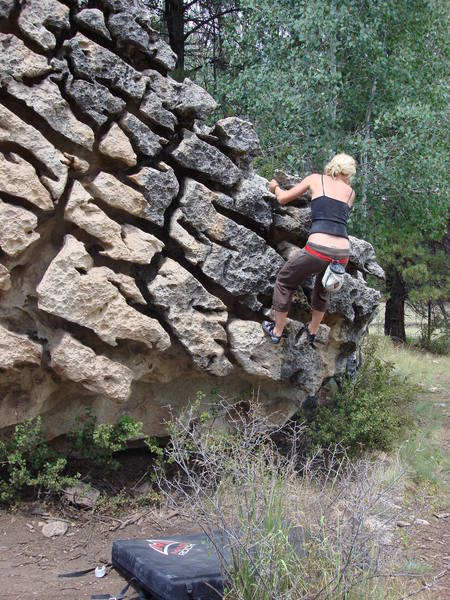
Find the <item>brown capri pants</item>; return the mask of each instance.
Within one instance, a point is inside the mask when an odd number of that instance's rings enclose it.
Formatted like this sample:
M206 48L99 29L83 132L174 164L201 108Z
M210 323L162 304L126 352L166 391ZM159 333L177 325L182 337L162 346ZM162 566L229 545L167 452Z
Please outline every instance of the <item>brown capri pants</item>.
M322 285L322 278L330 262L313 255L302 249L288 260L280 271L276 280L273 296L272 308L280 312L288 312L290 307L292 296L303 280L312 275L316 274L315 282L312 297L312 308L321 312L325 312L327 308L329 294ZM307 246L333 259L348 259L349 253L348 249L340 249L330 248L309 242Z

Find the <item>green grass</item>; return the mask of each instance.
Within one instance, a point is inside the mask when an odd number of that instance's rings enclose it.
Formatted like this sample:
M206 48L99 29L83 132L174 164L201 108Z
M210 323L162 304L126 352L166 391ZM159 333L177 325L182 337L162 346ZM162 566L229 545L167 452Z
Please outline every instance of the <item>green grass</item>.
M428 491L442 500L449 483L450 457L448 450L448 415L449 406L447 394L450 383L450 356L438 356L403 345L394 345L389 338L383 337L379 349L384 358L394 363L398 371L413 383L419 386L421 390L411 408L415 425L407 439L400 445L399 456L402 463L407 469L411 481L415 484L427 487Z

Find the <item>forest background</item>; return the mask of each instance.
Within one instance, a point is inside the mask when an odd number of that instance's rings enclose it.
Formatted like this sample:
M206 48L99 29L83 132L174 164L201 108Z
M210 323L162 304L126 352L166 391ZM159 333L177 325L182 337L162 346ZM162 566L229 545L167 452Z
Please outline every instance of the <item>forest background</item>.
M277 168L302 175L321 170L336 152L347 152L357 159L358 171L353 184L358 198L350 217L350 232L371 242L386 273L385 333L396 340L405 341L405 303L409 304L423 322L421 345L431 348L437 344L445 353L450 347L450 327L447 303L450 297L450 271L447 266L450 252L449 197L446 181L449 170L449 111L448 107L449 5L443 0L255 0L145 0L154 15L154 26L166 37L179 58L172 76L179 81L188 77L205 87L220 104L213 119L234 115L254 122L261 142L262 156L253 163L257 172L270 179Z

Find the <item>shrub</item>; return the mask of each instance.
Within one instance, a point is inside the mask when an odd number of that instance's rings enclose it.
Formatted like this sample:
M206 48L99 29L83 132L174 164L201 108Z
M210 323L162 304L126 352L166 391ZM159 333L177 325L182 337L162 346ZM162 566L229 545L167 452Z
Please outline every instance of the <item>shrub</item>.
M84 418L77 420L76 427L69 435L71 448L70 455L77 459L92 462L94 465L116 470L120 467L119 461L114 458L114 454L127 449L129 440L141 439L152 453L161 454L162 450L155 439L144 435L142 430L143 424L128 415L123 415L117 424L102 423L97 425L97 419L89 409Z
M15 499L28 488L35 488L39 492L56 492L68 485L72 485L77 477L68 477L63 474L67 464L67 460L49 447L45 440L42 430L41 417L16 425L14 432L10 438L0 441L0 468L1 472L0 485L0 502L8 502Z
M394 365L378 356L379 340L375 336L367 340L363 348L363 362L355 381L344 380L331 405L318 408L315 417L308 425L309 436L312 444L325 448L339 444L345 448L350 457L359 456L365 451L391 449L401 436L406 427L412 425L412 417L408 408L417 388L396 372Z
M391 598L390 592L384 593L381 572L389 573L388 561L395 556L395 544L390 545L388 550L366 526L368 518L377 512L383 532L386 517L380 504L388 501L397 491L395 482L386 482L368 460L353 464L341 457L325 463L320 457L313 457L304 464L301 474L297 471L297 447L303 445L304 428L293 425L290 434L289 452L281 456L269 434L270 428L255 399L249 403L232 403L218 397L215 401L214 416L208 421L198 404L185 411L171 423L172 438L166 449L167 458L177 470L168 478L165 473L158 473L159 487L168 504L193 524L202 528L214 545L221 538L230 549L231 558L225 558L217 547L225 584L225 597L231 600L303 600L314 598L340 600L352 598ZM389 579L389 588L395 587Z

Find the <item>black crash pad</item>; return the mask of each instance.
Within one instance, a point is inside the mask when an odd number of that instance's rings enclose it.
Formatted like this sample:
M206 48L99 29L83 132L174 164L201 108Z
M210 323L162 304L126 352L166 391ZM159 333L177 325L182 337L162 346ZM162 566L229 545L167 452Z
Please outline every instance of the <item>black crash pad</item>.
M227 563L230 559L231 553L219 535L214 536L214 545L205 534L193 534L181 536L177 535L159 539L154 538L148 539L120 540L113 543L112 554L112 564L120 571L135 578L143 589L159 600L217 600L222 597L223 587L218 551Z

